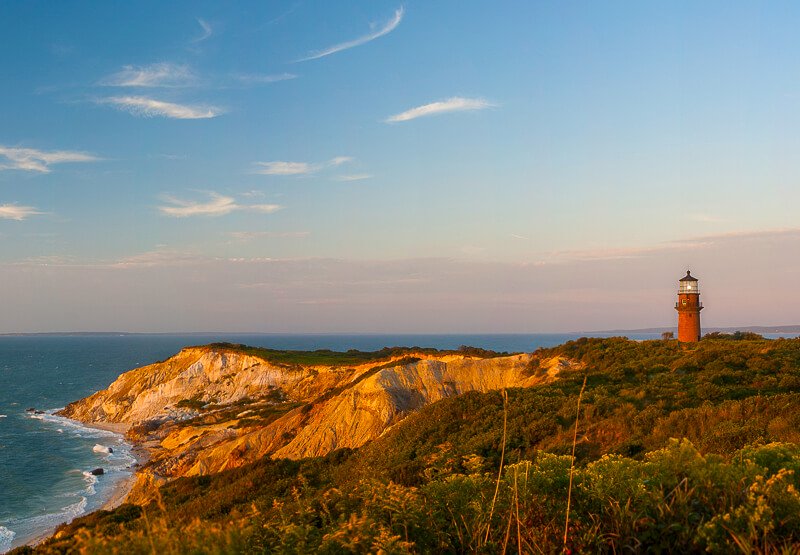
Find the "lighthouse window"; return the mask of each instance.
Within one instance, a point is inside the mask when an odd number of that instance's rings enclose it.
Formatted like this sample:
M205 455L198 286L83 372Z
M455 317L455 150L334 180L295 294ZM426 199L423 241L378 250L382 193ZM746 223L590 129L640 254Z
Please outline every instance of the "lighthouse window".
M685 306L687 305L687 300L685 299L682 300L682 305Z

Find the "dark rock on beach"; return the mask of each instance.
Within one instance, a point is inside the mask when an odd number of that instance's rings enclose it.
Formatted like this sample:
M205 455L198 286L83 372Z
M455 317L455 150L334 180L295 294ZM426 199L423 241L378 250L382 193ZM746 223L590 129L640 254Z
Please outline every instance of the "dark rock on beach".
M102 468L97 468L93 470L90 473L95 476L99 476L104 474L104 469Z

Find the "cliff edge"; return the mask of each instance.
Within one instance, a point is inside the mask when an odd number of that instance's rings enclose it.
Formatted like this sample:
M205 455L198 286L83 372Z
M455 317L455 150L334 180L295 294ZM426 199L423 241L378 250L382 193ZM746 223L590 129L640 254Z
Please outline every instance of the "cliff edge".
M258 350L221 346L189 347L165 361L128 371L104 390L67 406L60 414L87 423L121 423L127 427L127 438L146 447L150 453L149 462L141 469L129 501L142 502L149 498L154 486L177 477L214 473L246 464L264 456L293 459L320 456L339 448L356 448L377 437L412 412L442 399L470 391L482 392L513 387L526 387L553 381L560 370L573 364L559 357L542 360L535 354L518 354L507 356L481 356L459 353L434 353L410 350L356 363L345 356L342 364L302 364L258 355Z

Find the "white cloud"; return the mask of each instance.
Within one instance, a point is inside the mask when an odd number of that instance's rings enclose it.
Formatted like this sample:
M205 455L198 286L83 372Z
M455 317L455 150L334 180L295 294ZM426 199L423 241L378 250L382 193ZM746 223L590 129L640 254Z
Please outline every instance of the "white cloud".
M448 99L431 103L416 107L395 115L388 117L385 122L390 123L407 121L422 117L451 112L462 111L469 111L485 109L495 105L483 99L477 98L472 98L453 97Z
M213 35L213 29L211 25L207 22L201 18L197 18L197 22L200 26L202 30L202 34L198 37L193 40L192 39L192 43L198 43L204 41L209 38Z
M337 181L347 182L363 180L369 179L375 176L369 174L364 173L362 174L348 174L336 176L334 179Z
M233 197L227 197L213 193L210 201L204 203L191 201L185 201L171 197L164 197L164 201L170 203L172 206L160 206L159 210L164 214L176 217L183 217L200 215L211 216L227 215L238 208Z
M158 116L176 119L204 119L216 117L224 113L224 110L214 106L184 105L167 102L140 96L123 96L119 97L110 97L99 100L99 103L109 104L135 115L145 117L154 117Z
M155 250L125 257L109 265L112 268L118 268L122 269L140 267L163 267L176 266L188 264L198 263L210 260L209 258L197 254L178 251L168 249L165 245L159 245Z
M401 5L395 12L392 18L385 24L377 30L353 40L341 43L313 53L306 57L295 61L299 62L314 60L345 50L362 45L385 35L393 31L401 23L404 13L404 9Z
M242 205L237 208L243 210L252 211L261 213L270 214L275 212L283 208L281 205L273 204L256 204L252 205Z
M284 73L280 74L236 74L232 77L245 84L250 84L254 85L259 84L266 84L295 79L295 78L299 77L295 74L289 73Z
M151 158L157 158L167 160L185 160L189 158L189 156L185 154L178 154L162 153L150 155Z
M255 170L253 173L267 175L299 175L312 173L317 170L314 165L304 162L271 161L273 162L257 162L254 164L260 168Z
M336 167L346 163L352 162L354 158L347 156L339 156L331 159L328 163L332 166Z
M181 87L190 85L196 82L196 77L188 66L163 62L139 67L128 65L123 67L121 71L111 75L100 81L100 85L119 87L144 87L148 88L159 87Z
M235 211L250 211L262 213L274 213L283 207L276 204L258 204L246 205L238 204L234 198L210 192L210 198L207 202L187 201L168 196L162 198L168 205L157 207L162 214L175 217L206 216L221 216L229 214Z
M38 215L43 213L33 207L27 206L22 206L11 204L0 205L0 219L7 219L19 221L25 220L27 218L32 215Z
M619 247L597 248L582 250L574 250L554 251L547 253L538 263L558 263L584 261L608 261L632 259L663 254L667 252L683 252L705 248L711 243L696 239L684 241L670 241L654 245L627 247Z
M266 196L264 195L266 194L262 191L258 190L251 190L240 193L241 197L251 198L258 198Z
M45 151L28 148L8 147L0 145L0 170L14 170L33 171L43 173L48 173L52 170L48 167L53 164L96 161L100 159L88 153L73 151Z
M316 164L305 162L272 161L268 162L255 162L254 165L258 167L252 173L266 175L303 175L312 174L327 167L337 167L352 162L355 158L348 156L339 156L331 159L324 163Z

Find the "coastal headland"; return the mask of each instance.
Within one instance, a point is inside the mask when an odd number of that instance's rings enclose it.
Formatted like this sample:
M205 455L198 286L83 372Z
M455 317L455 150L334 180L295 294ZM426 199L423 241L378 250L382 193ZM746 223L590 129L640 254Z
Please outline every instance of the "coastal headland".
M800 482L800 339L765 340L753 334L717 335L688 347L668 340L636 342L621 338L583 339L532 353L507 354L480 350L386 349L374 352L290 352L221 344L187 348L169 359L125 373L104 390L67 406L61 414L94 426L114 427L146 454L123 504L76 519L34 549L42 554L77 549L90 553L162 550L177 552L347 551L409 553L440 550L500 552L537 545L548 551L562 548L567 496L571 497L573 520L566 522L570 549L591 550L654 547L723 552L740 544L773 547L800 545ZM766 506L771 518L758 521Z
M128 500L139 503L149 500L158 484L183 476L205 475L245 465L264 456L295 459L322 456L338 448L356 448L377 437L412 412L439 400L470 391L484 392L510 387L528 387L554 380L560 370L572 364L561 357L553 357L536 365L537 372L531 372L533 354L500 355L474 348L455 353L421 349L392 349L372 353L284 352L221 344L184 349L170 359L125 373L107 389L67 406L60 414L91 425L122 433L145 453L148 461L139 471Z

